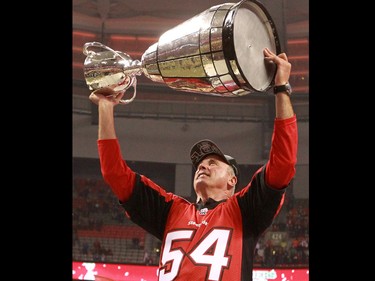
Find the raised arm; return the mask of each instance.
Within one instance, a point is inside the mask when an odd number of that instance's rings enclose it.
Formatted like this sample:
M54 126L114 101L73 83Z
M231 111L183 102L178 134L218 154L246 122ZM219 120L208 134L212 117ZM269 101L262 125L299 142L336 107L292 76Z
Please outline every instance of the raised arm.
M121 202L125 202L129 198L134 186L135 178L135 173L127 166L125 161L122 158L120 146L116 136L114 121L114 107L119 104L124 93L117 94L107 87L99 90L94 91L89 97L92 102L98 105L99 118L98 123L98 149L102 175L104 179L110 186L112 190Z
M283 53L276 55L265 47L264 52L265 59L276 64L277 68L275 79L275 83L276 89L274 90L275 98L275 103L276 113L274 123L274 128L269 158L266 168L266 181L269 186L276 188L283 188L287 186L295 175L295 167L297 160L297 151L298 141L297 120L292 105L290 97L291 92L289 88L289 79L291 71L291 65L285 53Z
M92 92L89 98L92 102L98 105L99 116L98 125L98 140L107 139L115 139L116 135L114 121L114 107L121 102L120 101L124 94L124 92L119 94L116 96L114 91L109 88L103 88Z

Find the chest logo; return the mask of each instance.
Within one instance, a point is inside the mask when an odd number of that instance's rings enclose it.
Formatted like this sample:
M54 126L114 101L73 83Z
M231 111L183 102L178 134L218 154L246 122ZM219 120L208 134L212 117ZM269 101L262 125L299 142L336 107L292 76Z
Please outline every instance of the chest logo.
M201 215L206 215L208 211L208 208L204 208L200 210L199 213Z

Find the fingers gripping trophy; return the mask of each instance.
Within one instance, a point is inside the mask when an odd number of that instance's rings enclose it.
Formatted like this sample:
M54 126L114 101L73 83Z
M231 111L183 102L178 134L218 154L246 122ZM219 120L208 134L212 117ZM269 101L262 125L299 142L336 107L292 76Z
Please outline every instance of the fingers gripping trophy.
M86 56L84 63L84 75L87 85L92 92L109 86L116 94L133 87L134 91L131 98L121 100L120 104L127 104L133 101L136 95L137 76L144 75L151 80L158 83L162 83L175 90L208 95L226 97L234 97L241 96L256 92L265 92L272 87L276 71L276 65L264 60L263 50L265 46L275 53L280 53L280 44L275 25L270 15L262 4L254 0L243 0L237 3L226 3L214 6L193 17L162 34L157 42L150 46L143 54L140 60L133 60L127 53L114 50L100 42L89 42L84 44L83 52Z

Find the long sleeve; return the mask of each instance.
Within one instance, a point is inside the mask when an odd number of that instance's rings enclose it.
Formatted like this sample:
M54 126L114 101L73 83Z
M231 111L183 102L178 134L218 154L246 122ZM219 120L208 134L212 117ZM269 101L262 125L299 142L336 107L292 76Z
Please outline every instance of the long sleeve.
M282 119L275 119L274 124L274 129L271 142L270 156L266 166L266 183L273 188L281 189L286 187L295 175L295 166L297 162L298 136L296 115L294 113L293 117Z
M123 203L123 202L127 201L131 194L132 193L135 181L135 173L129 168L124 160L123 160L119 143L117 139L99 139L97 142L100 162L102 175L104 179L110 186L114 194L118 197L119 201Z

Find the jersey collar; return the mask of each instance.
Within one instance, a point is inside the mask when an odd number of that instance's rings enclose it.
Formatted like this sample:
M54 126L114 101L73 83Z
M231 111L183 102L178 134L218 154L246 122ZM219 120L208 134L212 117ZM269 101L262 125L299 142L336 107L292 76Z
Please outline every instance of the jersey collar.
M213 209L219 204L226 201L228 199L225 199L218 201L213 200L215 199L209 198L204 205L201 198L195 205L198 210L200 210L204 208L211 209Z

